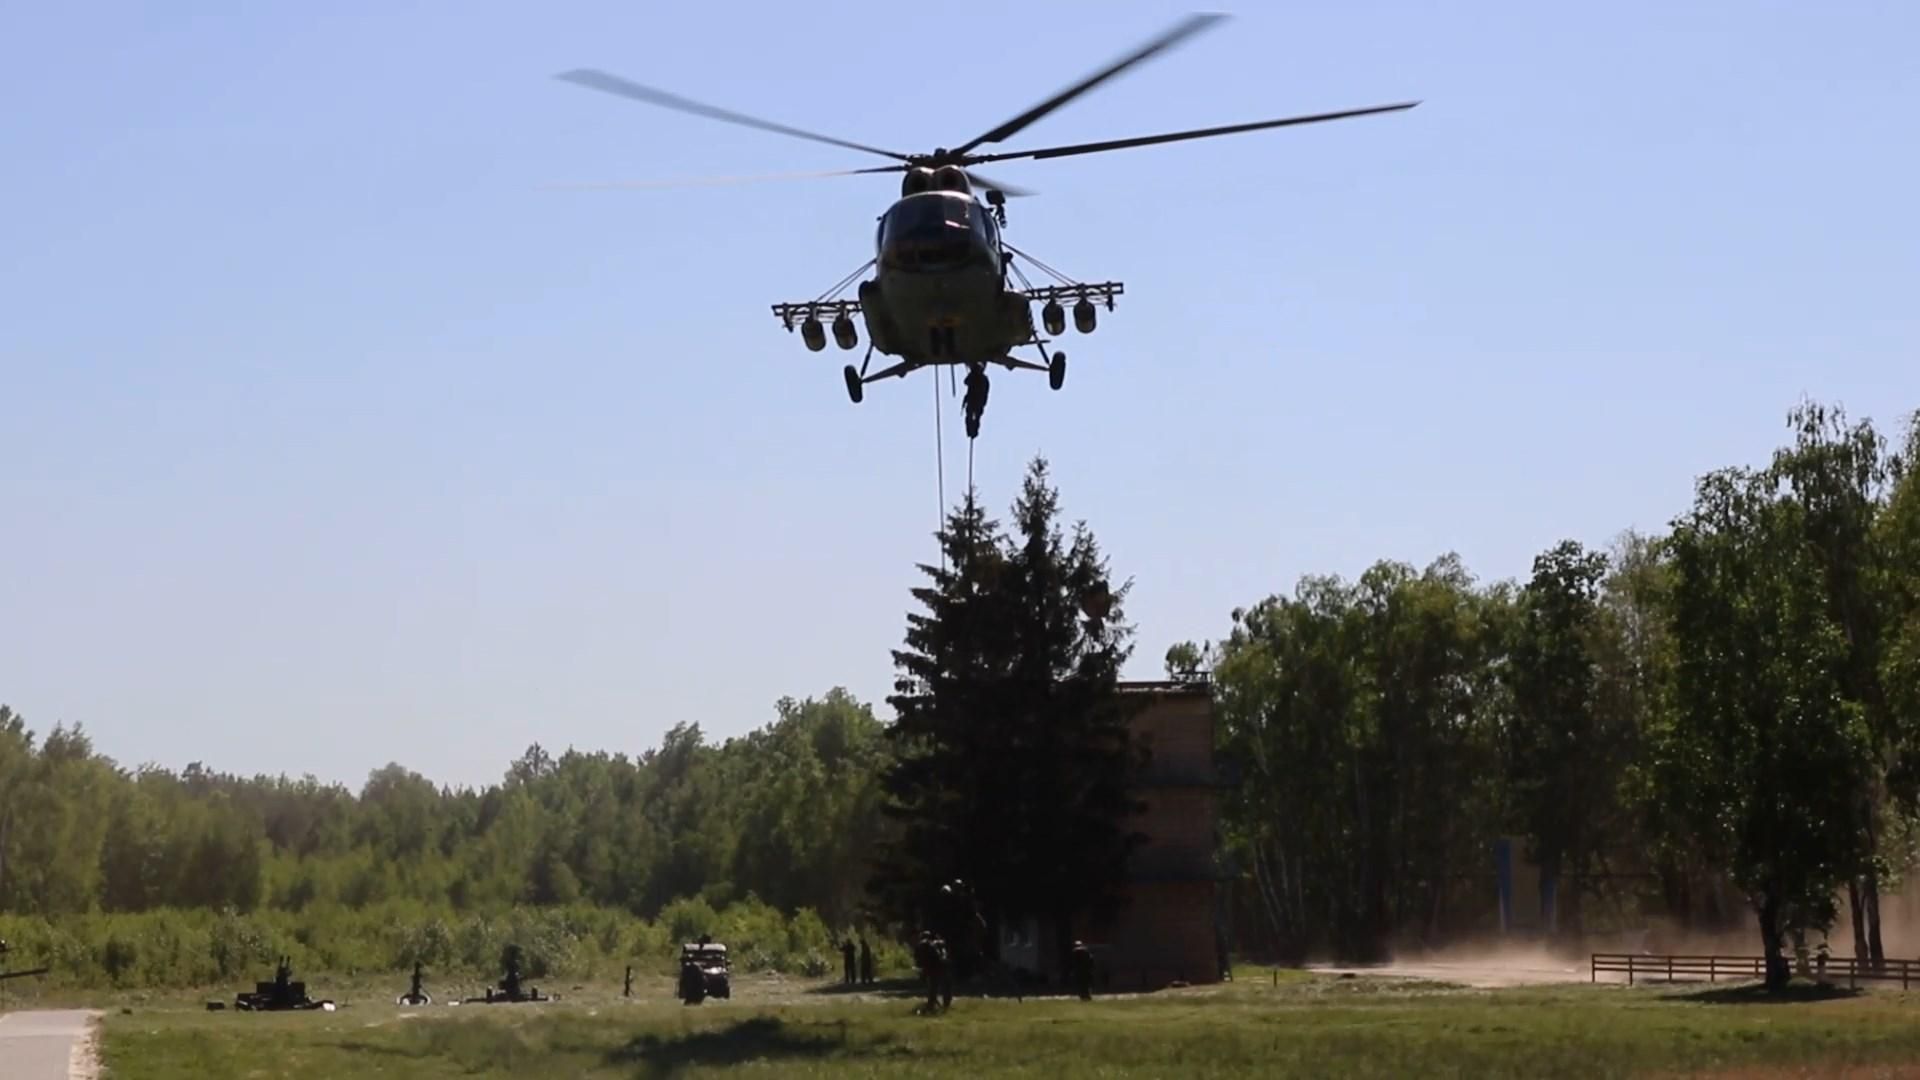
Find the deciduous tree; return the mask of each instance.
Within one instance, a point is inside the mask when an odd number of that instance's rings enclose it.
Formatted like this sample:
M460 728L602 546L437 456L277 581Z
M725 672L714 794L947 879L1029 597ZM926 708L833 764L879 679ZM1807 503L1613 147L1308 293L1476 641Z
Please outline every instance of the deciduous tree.
M1769 986L1781 987L1788 977L1785 946L1809 930L1824 932L1834 922L1834 897L1869 852L1858 791L1867 782L1871 737L1863 711L1844 694L1847 640L1830 615L1819 560L1800 540L1804 528L1797 503L1778 496L1770 476L1731 468L1702 478L1693 510L1675 523L1672 538L1674 564L1675 713L1657 748L1656 768L1667 806L1684 815L1705 848L1742 888L1759 921Z

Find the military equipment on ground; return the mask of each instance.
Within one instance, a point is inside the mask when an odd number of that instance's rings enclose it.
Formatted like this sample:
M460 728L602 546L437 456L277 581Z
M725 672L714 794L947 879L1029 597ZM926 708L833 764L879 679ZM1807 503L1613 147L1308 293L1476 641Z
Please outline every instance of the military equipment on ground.
M422 966L417 960L412 973L410 988L407 992L396 999L396 1005L416 1006L432 1004L432 996L424 991L422 983Z
M502 962L504 977L496 987L487 987L483 997L466 999L466 1003L506 1003L545 1002L554 1000L553 996L542 994L537 987L525 985L522 975L522 951L517 944L509 944L503 951Z
M858 347L855 316L865 323L869 345L860 367L848 363L843 373L849 398L859 404L866 384L930 367L965 366L968 376L966 432L975 437L987 394L986 370L989 365L1043 372L1056 392L1065 379L1065 352L1047 350L1047 340L1064 335L1069 307L1077 332L1093 332L1098 304L1112 310L1122 284L1073 280L1004 241L1006 197L1032 194L974 173L974 165L1018 159L1050 159L1405 110L1419 103L1411 101L1169 133L1026 150L984 152L1100 84L1219 21L1224 15L1192 15L1127 55L1010 120L954 147L907 154L806 131L698 102L594 69L568 71L557 78L585 87L662 107L890 158L894 164L817 175L902 172L900 198L879 218L874 257L815 300L773 305L774 314L790 333L797 324L808 350L824 351L829 334L843 351ZM1035 287L1013 263L1016 254L1059 283ZM871 266L876 274L859 285L856 299L836 298ZM867 369L875 350L898 360L871 375ZM1036 347L1040 361L1013 357L1014 348ZM1030 306L1042 303L1041 327L1036 327Z
M683 943L677 995L686 1005L698 1004L709 996L730 1000L730 969L727 947L703 937L699 942Z
M235 1008L241 1011L274 1011L319 1009L332 1010L335 1006L331 1000L314 1000L309 996L304 981L292 980L289 958L283 956L277 964L273 982L257 982L253 992L242 992L236 995Z
M42 975L46 974L50 969L45 966L36 968L13 971L0 971L0 981ZM0 939L0 958L4 956L11 951L11 947L4 939Z

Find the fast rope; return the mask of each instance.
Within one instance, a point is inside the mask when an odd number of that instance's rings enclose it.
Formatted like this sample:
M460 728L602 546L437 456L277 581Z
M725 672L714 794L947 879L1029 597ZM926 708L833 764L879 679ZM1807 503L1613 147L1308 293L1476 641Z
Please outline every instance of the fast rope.
M975 439L970 437L968 441L968 467L967 474L968 478L967 489L969 498L973 498L974 490L974 472L973 467Z
M941 417L941 401L938 394L937 367L931 371L936 424L936 454L939 507L937 522L936 537L944 532L947 507L944 495L944 444ZM943 542L940 546L940 552L942 572L946 573L945 546ZM971 480L971 452L969 452L969 476Z
M936 536L944 532L948 507L945 500L944 487L944 442L941 400L938 391L937 367L931 372L935 407L937 491L940 511L937 520ZM967 446L967 487L968 499L972 498L974 490L974 457L975 437L969 436ZM939 552L943 574L948 568L945 556L945 547L943 543Z

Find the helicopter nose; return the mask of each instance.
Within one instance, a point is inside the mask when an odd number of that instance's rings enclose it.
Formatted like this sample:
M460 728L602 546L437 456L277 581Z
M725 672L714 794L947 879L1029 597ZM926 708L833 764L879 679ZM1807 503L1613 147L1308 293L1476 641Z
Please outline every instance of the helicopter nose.
M986 258L991 260L991 254L982 238L962 230L944 230L938 233L924 233L902 237L887 247L883 254L884 260L890 267L906 270L935 270L957 267Z

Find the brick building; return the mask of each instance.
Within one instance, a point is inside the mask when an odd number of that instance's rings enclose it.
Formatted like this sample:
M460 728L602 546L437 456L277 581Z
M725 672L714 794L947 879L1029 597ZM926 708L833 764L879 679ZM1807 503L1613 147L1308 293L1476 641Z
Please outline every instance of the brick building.
M1145 808L1130 824L1148 839L1130 859L1121 910L1104 926L1077 918L1075 932L1094 952L1101 982L1113 989L1153 989L1178 981L1196 985L1220 980L1227 939L1218 849L1217 806L1221 777L1215 765L1211 691L1205 682L1122 682L1119 691L1138 704L1131 721L1133 736L1151 755L1134 792ZM1029 921L1003 926L999 944L1002 961L1057 982L1059 951L1047 928Z

